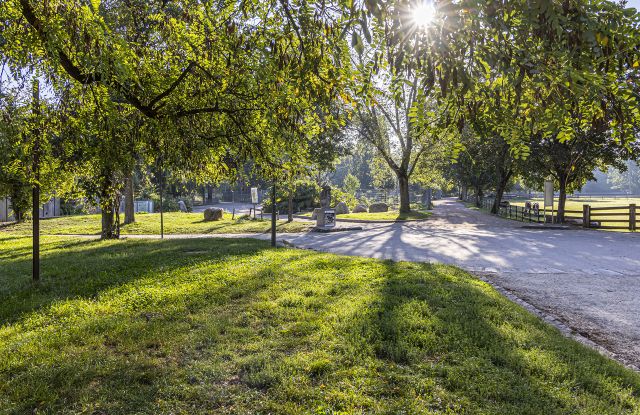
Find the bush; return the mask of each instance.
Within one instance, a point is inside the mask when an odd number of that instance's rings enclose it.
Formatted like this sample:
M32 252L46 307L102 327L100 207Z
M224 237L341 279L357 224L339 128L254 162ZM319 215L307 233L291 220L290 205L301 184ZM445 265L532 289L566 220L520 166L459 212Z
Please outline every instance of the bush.
M344 201L351 210L358 204L358 201L354 195L345 192L339 189L333 189L332 187L332 192L331 196L332 200L331 204L334 206L338 203Z

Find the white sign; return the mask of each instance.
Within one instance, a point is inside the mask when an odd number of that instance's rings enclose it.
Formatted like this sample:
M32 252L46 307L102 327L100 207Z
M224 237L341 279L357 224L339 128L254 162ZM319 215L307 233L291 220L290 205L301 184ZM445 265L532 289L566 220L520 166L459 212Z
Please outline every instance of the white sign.
M549 206L553 207L554 197L554 190L553 181L547 180L544 183L544 205L545 207Z
M251 199L253 204L258 204L258 191L257 187L252 187L251 190Z

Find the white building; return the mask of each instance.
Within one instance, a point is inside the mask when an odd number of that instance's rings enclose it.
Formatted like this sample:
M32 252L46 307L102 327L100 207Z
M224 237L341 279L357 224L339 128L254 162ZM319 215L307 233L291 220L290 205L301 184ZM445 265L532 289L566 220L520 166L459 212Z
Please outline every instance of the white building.
M61 215L60 204L60 199L55 197L50 200L42 205L40 209L40 218L45 218L56 217ZM11 200L9 198L0 199L0 222L7 222L15 220L11 204Z

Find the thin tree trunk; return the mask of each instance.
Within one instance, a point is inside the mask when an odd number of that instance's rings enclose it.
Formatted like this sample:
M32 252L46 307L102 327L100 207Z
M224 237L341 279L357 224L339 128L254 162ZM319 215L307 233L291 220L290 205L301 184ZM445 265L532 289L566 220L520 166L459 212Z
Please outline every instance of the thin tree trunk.
M126 225L135 222L135 213L134 196L134 192L133 173L126 179L125 190L125 195L124 216L125 214L124 223Z
M405 173L401 172L396 172L399 181L400 201L400 213L410 213L410 207L409 184L409 179Z
M288 199L288 217L287 221L292 223L293 219L293 191L291 190L289 190Z
M207 185L207 199L206 203L210 205L213 201L213 187L209 185Z

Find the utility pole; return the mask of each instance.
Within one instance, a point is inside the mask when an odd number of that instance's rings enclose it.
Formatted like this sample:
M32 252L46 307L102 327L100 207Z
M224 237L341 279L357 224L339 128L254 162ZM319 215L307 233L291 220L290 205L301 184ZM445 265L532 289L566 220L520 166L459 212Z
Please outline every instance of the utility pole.
M41 132L38 127L40 120L39 79L35 78L33 83L32 110L35 125L32 132L33 136L33 147L32 172L33 176L32 199L32 240L33 244L32 251L32 281L39 281L40 277L40 233L39 224L40 190L40 172L39 168L40 160L40 136Z
M276 223L277 215L276 192L276 181L274 177L272 188L272 207L271 230L271 246L276 248Z

